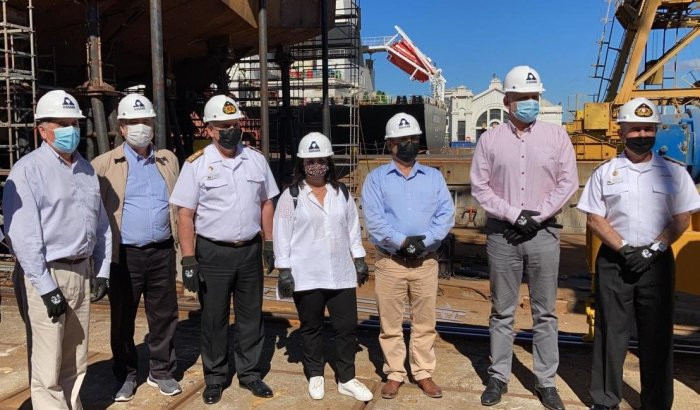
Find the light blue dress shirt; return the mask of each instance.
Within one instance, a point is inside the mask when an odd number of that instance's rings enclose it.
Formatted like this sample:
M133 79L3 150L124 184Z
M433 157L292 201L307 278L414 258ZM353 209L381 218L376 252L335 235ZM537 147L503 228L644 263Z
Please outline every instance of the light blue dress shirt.
M124 151L128 166L127 178L121 225L121 243L127 245L144 246L151 243L164 241L171 237L169 214L169 195L165 181L157 168L155 161L154 151L151 149L148 157L144 158L137 154L128 144L124 144Z
M435 251L454 225L455 221L455 210L453 201L442 174L436 169L415 163L408 177L403 176L393 161L374 169L367 177L362 188L362 207L370 241L374 244L393 253L400 248L407 236L425 235L426 252Z
M51 147L44 143L38 148L20 159L12 168L3 192L4 227L6 236L10 239L12 249L26 276L40 295L53 291L57 286L47 267L47 263L62 258L74 259L92 256L95 271L99 277L108 278L112 251L110 226L101 198L97 176L92 166L78 153L74 153L74 160L70 165L65 163Z

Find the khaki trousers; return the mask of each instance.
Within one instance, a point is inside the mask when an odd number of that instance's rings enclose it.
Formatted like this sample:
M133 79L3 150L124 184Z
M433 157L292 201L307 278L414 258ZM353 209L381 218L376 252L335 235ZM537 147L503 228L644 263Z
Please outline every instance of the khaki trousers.
M407 373L404 364L406 353L402 327L406 302L410 307L411 331L409 347L409 361L413 378L419 380L430 377L436 366L434 346L436 335L436 303L438 283L438 262L434 259L427 259L415 266L409 267L388 258L381 258L375 262L375 291L380 320L380 331L379 340L385 359L384 370L388 379L402 382Z
M82 409L79 393L87 368L88 334L90 307L90 279L92 275L92 262L88 259L78 264L49 263L49 270L62 292L68 304L66 312L58 318L49 318L43 300L21 270L16 277L19 285L24 287L22 306L27 329L28 349L30 365L30 386L32 405L34 409Z

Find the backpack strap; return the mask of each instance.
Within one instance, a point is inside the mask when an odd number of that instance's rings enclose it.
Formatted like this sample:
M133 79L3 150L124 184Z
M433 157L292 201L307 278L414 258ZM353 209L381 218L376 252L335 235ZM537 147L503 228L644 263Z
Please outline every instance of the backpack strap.
M292 197L294 209L296 209L298 200L299 190L299 186L296 184L289 186L289 192Z
M339 187L342 192L344 196L346 201L348 201L349 197L349 191L347 187L344 183L340 182L339 183Z

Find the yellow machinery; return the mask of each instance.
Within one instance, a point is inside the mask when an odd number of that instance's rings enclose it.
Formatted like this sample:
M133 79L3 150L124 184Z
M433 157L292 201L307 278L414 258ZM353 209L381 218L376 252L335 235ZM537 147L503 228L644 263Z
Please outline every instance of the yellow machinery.
M700 17L697 13L700 2L687 0L624 0L616 3L615 18L624 31L620 46L613 50L618 53L613 67L606 79L606 66L599 61L596 65L596 73L602 66L601 85L607 82L607 88L601 101L585 104L583 110L577 111L574 120L566 126L577 151L577 158L581 160L605 160L616 156L619 146L618 128L615 121L619 107L632 98L645 97L655 102L660 106L675 107L676 119L683 115L685 105L697 105L700 100L700 84L695 83L692 88L664 88L663 67L700 34ZM689 228L672 247L676 260L676 291L700 295L700 244L700 213L696 213ZM652 32L657 33L671 29L677 39L671 48L657 47L649 42ZM589 269L593 275L595 269L595 260L602 241L587 231L587 256ZM592 338L595 312L591 297L586 305L589 327L588 339ZM699 166L691 159L685 162L690 168ZM667 125L663 122L660 131L667 130ZM610 40L601 43L610 46ZM651 55L654 49L660 55Z

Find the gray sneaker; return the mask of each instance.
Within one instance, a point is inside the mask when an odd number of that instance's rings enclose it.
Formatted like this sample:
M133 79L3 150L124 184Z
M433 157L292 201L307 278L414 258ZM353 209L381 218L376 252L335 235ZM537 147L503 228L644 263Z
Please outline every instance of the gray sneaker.
M129 401L133 399L136 386L136 382L133 380L126 380L115 394L113 398L114 402L125 402Z
M177 381L171 378L170 379L158 380L154 379L150 374L147 380L147 384L151 386L156 387L160 389L160 393L167 396L171 396L176 395L182 392L181 387Z

